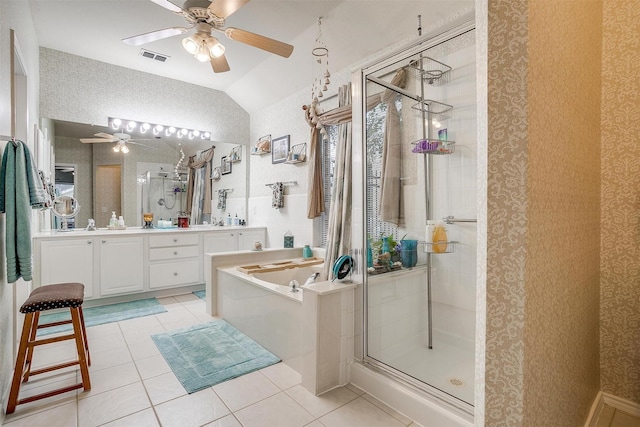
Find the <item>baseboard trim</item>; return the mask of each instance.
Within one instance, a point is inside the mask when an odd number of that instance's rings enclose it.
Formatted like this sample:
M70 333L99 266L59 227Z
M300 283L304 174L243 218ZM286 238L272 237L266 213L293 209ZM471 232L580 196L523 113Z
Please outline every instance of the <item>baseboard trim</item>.
M596 427L600 415L605 404L634 416L640 416L640 404L627 400L605 392L599 391L592 405L589 415L585 424L585 427Z

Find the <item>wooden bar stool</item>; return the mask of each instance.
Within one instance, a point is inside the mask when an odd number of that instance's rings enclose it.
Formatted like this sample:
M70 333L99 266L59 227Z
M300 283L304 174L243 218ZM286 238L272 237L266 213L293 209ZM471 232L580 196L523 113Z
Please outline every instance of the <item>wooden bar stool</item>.
M80 283L61 283L39 287L32 292L29 297L21 307L20 312L26 314L23 328L6 413L10 414L14 412L17 405L38 400L81 388L88 392L91 388L88 367L90 363L89 350L82 308L84 293L84 285ZM82 382L74 385L57 389L19 400L18 398L21 382L27 382L30 376L36 375L64 368L70 367L79 364ZM71 339L75 340L78 358L72 361L50 366L35 370L31 370L34 347ZM38 325L40 312L58 308L70 308L71 320L61 321ZM37 330L65 324L73 324L73 333L49 338L36 339Z

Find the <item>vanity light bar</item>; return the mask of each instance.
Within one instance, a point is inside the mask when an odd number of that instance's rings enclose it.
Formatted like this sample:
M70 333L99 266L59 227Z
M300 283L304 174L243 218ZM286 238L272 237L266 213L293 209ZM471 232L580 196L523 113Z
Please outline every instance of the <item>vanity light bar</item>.
M109 117L109 127L115 130L122 130L128 133L133 133L146 134L148 131L158 138L163 136L168 137L175 135L178 138L197 139L208 140L211 136L211 132L184 128L177 128L173 126L168 126L160 124L156 124L147 122L139 122L131 120Z

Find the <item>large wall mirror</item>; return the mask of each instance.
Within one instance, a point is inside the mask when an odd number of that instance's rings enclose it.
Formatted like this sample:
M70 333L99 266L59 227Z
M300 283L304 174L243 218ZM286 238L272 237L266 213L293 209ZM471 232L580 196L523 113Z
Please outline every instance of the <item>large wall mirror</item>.
M76 227L84 228L92 217L97 227L106 227L113 211L123 216L128 226L142 226L142 211L154 212L154 219L175 219L180 211L186 210L186 174L175 175L175 167L182 157L181 149L185 153L183 163L186 167L190 155L215 145L212 170L220 164L223 158L238 148L238 144L203 141L191 141L184 139L136 135L132 139L141 144L127 144L128 153L113 151L117 143L111 142L82 143L80 139L96 139L95 134L100 133L114 134L114 130L107 127L45 119L50 123L49 128L52 132L56 170L68 170L73 164L74 174L74 196L83 208L75 219ZM232 212L217 209L216 201L218 188L233 188L233 192L228 195L237 203L231 203L235 213L244 214L246 209L247 168L245 160L234 164L233 173L225 175L224 179L212 181L212 207L211 218L220 217ZM212 221L207 215L204 220Z

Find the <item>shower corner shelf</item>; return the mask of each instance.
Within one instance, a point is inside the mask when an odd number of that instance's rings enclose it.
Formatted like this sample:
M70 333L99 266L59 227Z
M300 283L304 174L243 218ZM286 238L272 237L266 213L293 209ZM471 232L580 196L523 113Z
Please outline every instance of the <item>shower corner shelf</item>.
M444 155L453 154L455 151L455 141L451 141L435 139L420 139L422 140L415 141L411 143L413 145L412 152L419 154Z
M449 80L450 72L452 67L434 59L429 57L422 57L422 65L419 60L414 60L409 63L409 67L413 69L418 76L422 76L422 80L427 82L430 85L436 86L440 84L447 83Z
M445 243L435 243L422 241L418 243L423 247L423 251L427 253L438 254L451 253L455 252L455 248L458 241L449 241Z
M449 119L451 115L450 113L454 106L429 99L426 99L411 106L411 108L420 112L424 111L429 114L431 118L434 118L440 120L445 120Z

